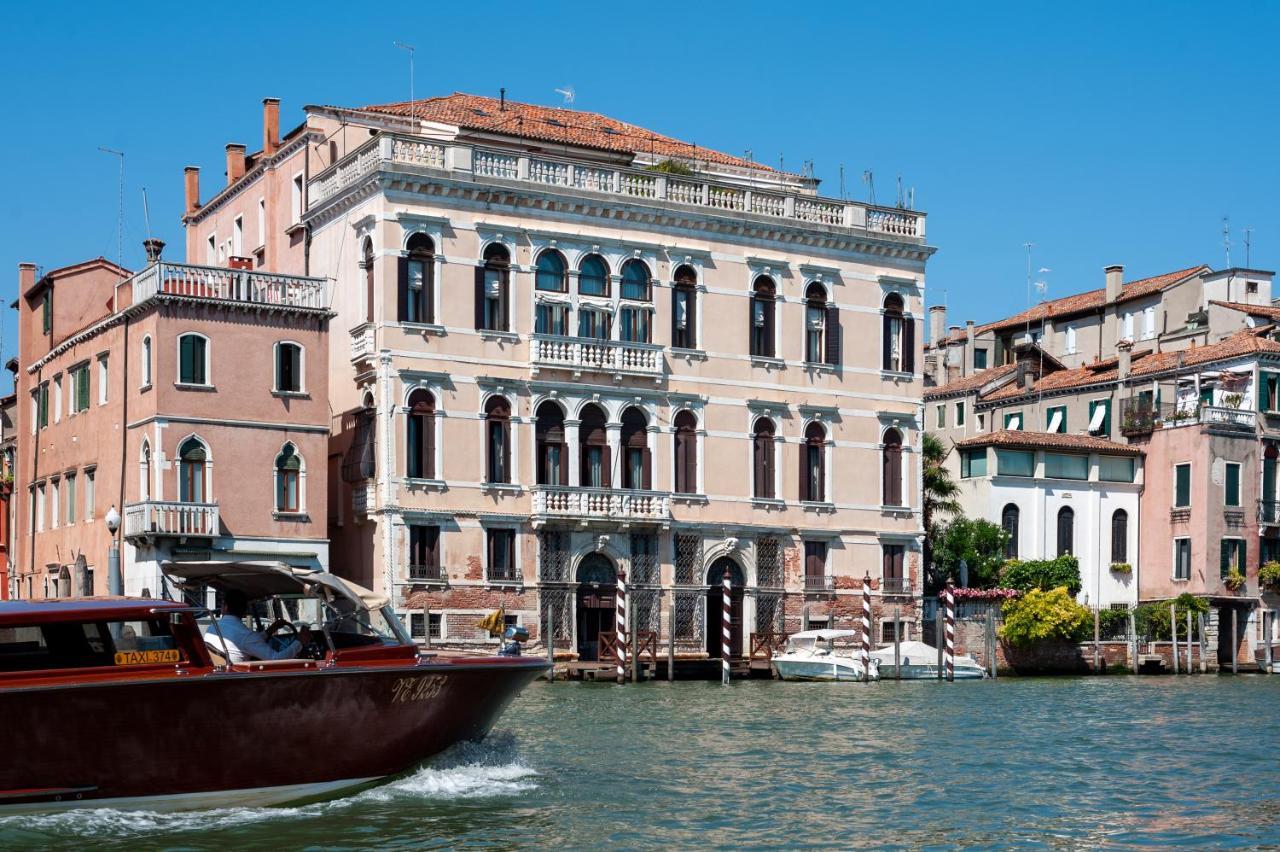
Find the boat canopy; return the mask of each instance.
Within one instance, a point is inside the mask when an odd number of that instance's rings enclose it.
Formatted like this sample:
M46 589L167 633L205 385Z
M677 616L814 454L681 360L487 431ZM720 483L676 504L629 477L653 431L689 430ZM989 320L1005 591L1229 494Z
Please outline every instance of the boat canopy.
M790 635L787 639L796 640L816 640L829 641L842 638L859 637L862 632L853 630L820 629L818 630L802 631Z
M196 584L209 586L222 590L236 590L253 599L274 595L302 593L316 595L322 588L334 596L342 597L362 609L379 610L388 605L388 599L353 582L313 568L292 566L282 562L166 562L161 565L162 571L180 585Z
M925 643L917 641L908 641L904 640L899 643L899 655L904 660L909 658L913 659L936 660L938 649ZM894 647L892 643L881 647L872 653L883 661L893 662L894 657Z

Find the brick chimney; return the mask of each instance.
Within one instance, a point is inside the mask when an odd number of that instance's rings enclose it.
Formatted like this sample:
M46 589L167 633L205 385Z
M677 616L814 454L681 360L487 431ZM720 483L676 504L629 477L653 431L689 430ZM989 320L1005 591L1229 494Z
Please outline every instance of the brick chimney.
M263 155L268 157L274 154L279 148L279 108L280 100L276 98L263 98Z
M185 191L185 210L188 215L197 211L200 207L199 192L199 167L187 165L184 169Z
M936 305L929 308L930 334L930 343L935 346L945 333L946 307L942 305Z
M1117 343L1118 359L1118 379L1121 381L1125 380L1129 375L1131 367L1131 351L1133 347L1133 342L1128 340L1122 340Z
M227 143L226 148L226 166L227 184L231 185L240 179L245 174L245 160L246 146L238 143Z
M1105 268L1105 298L1107 303L1114 303L1120 296L1123 284L1124 267L1121 265L1110 265Z
M19 264L19 276L18 295L21 296L33 287L36 282L36 267L35 263L23 262Z

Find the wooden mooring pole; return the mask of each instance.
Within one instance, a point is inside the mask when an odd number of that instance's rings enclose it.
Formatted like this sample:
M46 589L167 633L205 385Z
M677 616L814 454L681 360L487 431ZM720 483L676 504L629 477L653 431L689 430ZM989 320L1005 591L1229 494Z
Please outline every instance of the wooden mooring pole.
M901 606L895 607L894 626L894 648L895 670L895 680L901 680L901 655L900 651L901 635L900 637L902 623L901 618Z
M1189 607L1186 614L1186 669L1188 674L1192 673L1193 668L1192 657L1192 615Z
M731 666L731 601L732 590L730 569L726 568L723 575L722 588L722 684L727 686L730 682Z
M991 678L994 679L998 676L997 671L996 650L997 646L996 633L996 628L994 618L994 608L988 608L986 615L986 639L987 661Z
M1273 613L1269 611L1263 614L1263 631L1265 647L1264 658L1266 668L1265 673L1271 675L1273 658L1272 653L1272 643L1273 629L1272 625L1273 617Z
M1173 674L1177 675L1179 671L1178 650L1176 632L1177 625L1175 604L1171 601L1169 605L1171 625L1171 655Z
M1238 673L1238 612L1237 608L1233 606L1231 612L1231 646L1232 650L1231 657L1232 671L1233 675Z
M870 683L870 651L871 613L870 578L868 572L864 577L862 589L861 647L861 661L863 668L863 683Z
M941 601L939 599L939 605L935 612L935 641L937 644L937 675L939 681L943 680L945 674L944 669L944 642L943 615Z
M1138 638L1136 632L1135 608L1129 606L1128 613L1129 651L1130 658L1129 661L1129 666L1132 673L1136 674L1138 671Z
M430 617L431 613L429 603L424 603L423 607L424 631L424 644L427 649L431 648L430 625L431 621Z
M1094 636L1093 659L1093 669L1095 674L1099 674L1101 670L1100 661L1101 657L1100 652L1100 606L1095 605L1094 610Z
M955 612L954 593L952 584L949 580L945 589L946 615L946 682L954 682L955 641Z
M673 588L672 589L668 617L668 647L667 660L668 664L667 673L667 680L672 683L674 679L675 645L677 596Z
M549 597L546 602L545 634L544 638L547 650L547 659L550 667L548 673L548 680L554 682L555 676L554 637L555 633L554 616L554 603Z
M1197 616L1197 622L1199 630L1199 640L1198 644L1200 655L1200 673L1203 674L1207 672L1207 667L1206 656L1207 652L1206 629L1206 621L1205 614L1199 613Z
M628 621L631 628L629 636L630 644L631 682L634 684L638 682L638 653L639 649L638 640L639 626L636 619L635 595L631 594L628 599L629 612Z
M625 680L626 650L626 633L627 629L626 612L626 576L623 569L619 567L617 575L615 618L616 679L618 684L623 684Z

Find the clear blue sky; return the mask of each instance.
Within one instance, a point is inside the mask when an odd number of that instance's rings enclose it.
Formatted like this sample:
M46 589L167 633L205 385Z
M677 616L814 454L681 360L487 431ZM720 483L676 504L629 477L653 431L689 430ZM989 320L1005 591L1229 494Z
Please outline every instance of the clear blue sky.
M1222 216L1231 214L1232 261L1243 265L1243 227L1253 228L1252 265L1274 269L1280 256L1276 39L1280 5L1178 4L733 4L717 11L702 3L586 4L491 3L438 6L335 4L329 14L291 4L77 5L47 2L9 6L0 73L7 126L1 142L0 270L8 304L16 291L16 263L29 259L49 269L95 255L116 255L117 161L97 146L126 151L125 266L141 266L142 187L149 193L152 231L181 254L182 166L199 164L206 193L222 182L225 142L260 143L260 99L280 96L286 128L299 122L303 103L354 105L408 99L407 61L394 39L417 46L416 96L466 91L554 105L556 87L575 86L578 109L598 111L703 145L796 168L811 159L827 193L838 194L841 163L850 197L866 198L863 171L874 171L878 201L893 202L898 174L929 216L929 241L939 249L928 269L928 302L948 301L951 321L990 319L1026 305L1024 242L1035 242L1033 268L1047 267L1050 297L1101 286L1103 265L1122 262L1133 278L1203 262L1223 266ZM5 311L3 353L15 352L14 319Z

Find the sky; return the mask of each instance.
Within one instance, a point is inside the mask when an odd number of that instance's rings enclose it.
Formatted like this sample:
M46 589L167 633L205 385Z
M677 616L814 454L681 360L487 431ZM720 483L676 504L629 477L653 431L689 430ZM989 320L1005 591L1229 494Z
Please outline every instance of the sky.
M1103 286L1103 266L1121 262L1129 280L1202 263L1225 267L1224 216L1229 216L1230 261L1244 266L1247 227L1252 267L1274 269L1280 256L1279 69L1272 57L1280 25L1280 4L1092 3L732 3L489 3L470 5L262 4L258 5L27 3L5 9L6 48L0 56L0 99L10 123L0 145L0 284L6 306L17 294L17 263L30 260L47 269L118 251L119 158L99 147L125 152L123 265L138 269L148 232L169 243L168 257L181 258L182 168L200 165L205 198L224 180L226 142L261 146L261 98L282 98L282 129L300 123L304 103L359 105L409 99L408 55L395 41L415 46L415 97L462 91L550 105L561 103L557 88L574 87L577 109L600 112L685 140L795 170L812 160L824 194L847 197L867 200L864 172L873 173L877 202L895 203L898 177L928 217L927 303L948 305L950 323L990 320L1027 307L1027 259L1049 298ZM16 353L14 311L4 311L0 351Z

